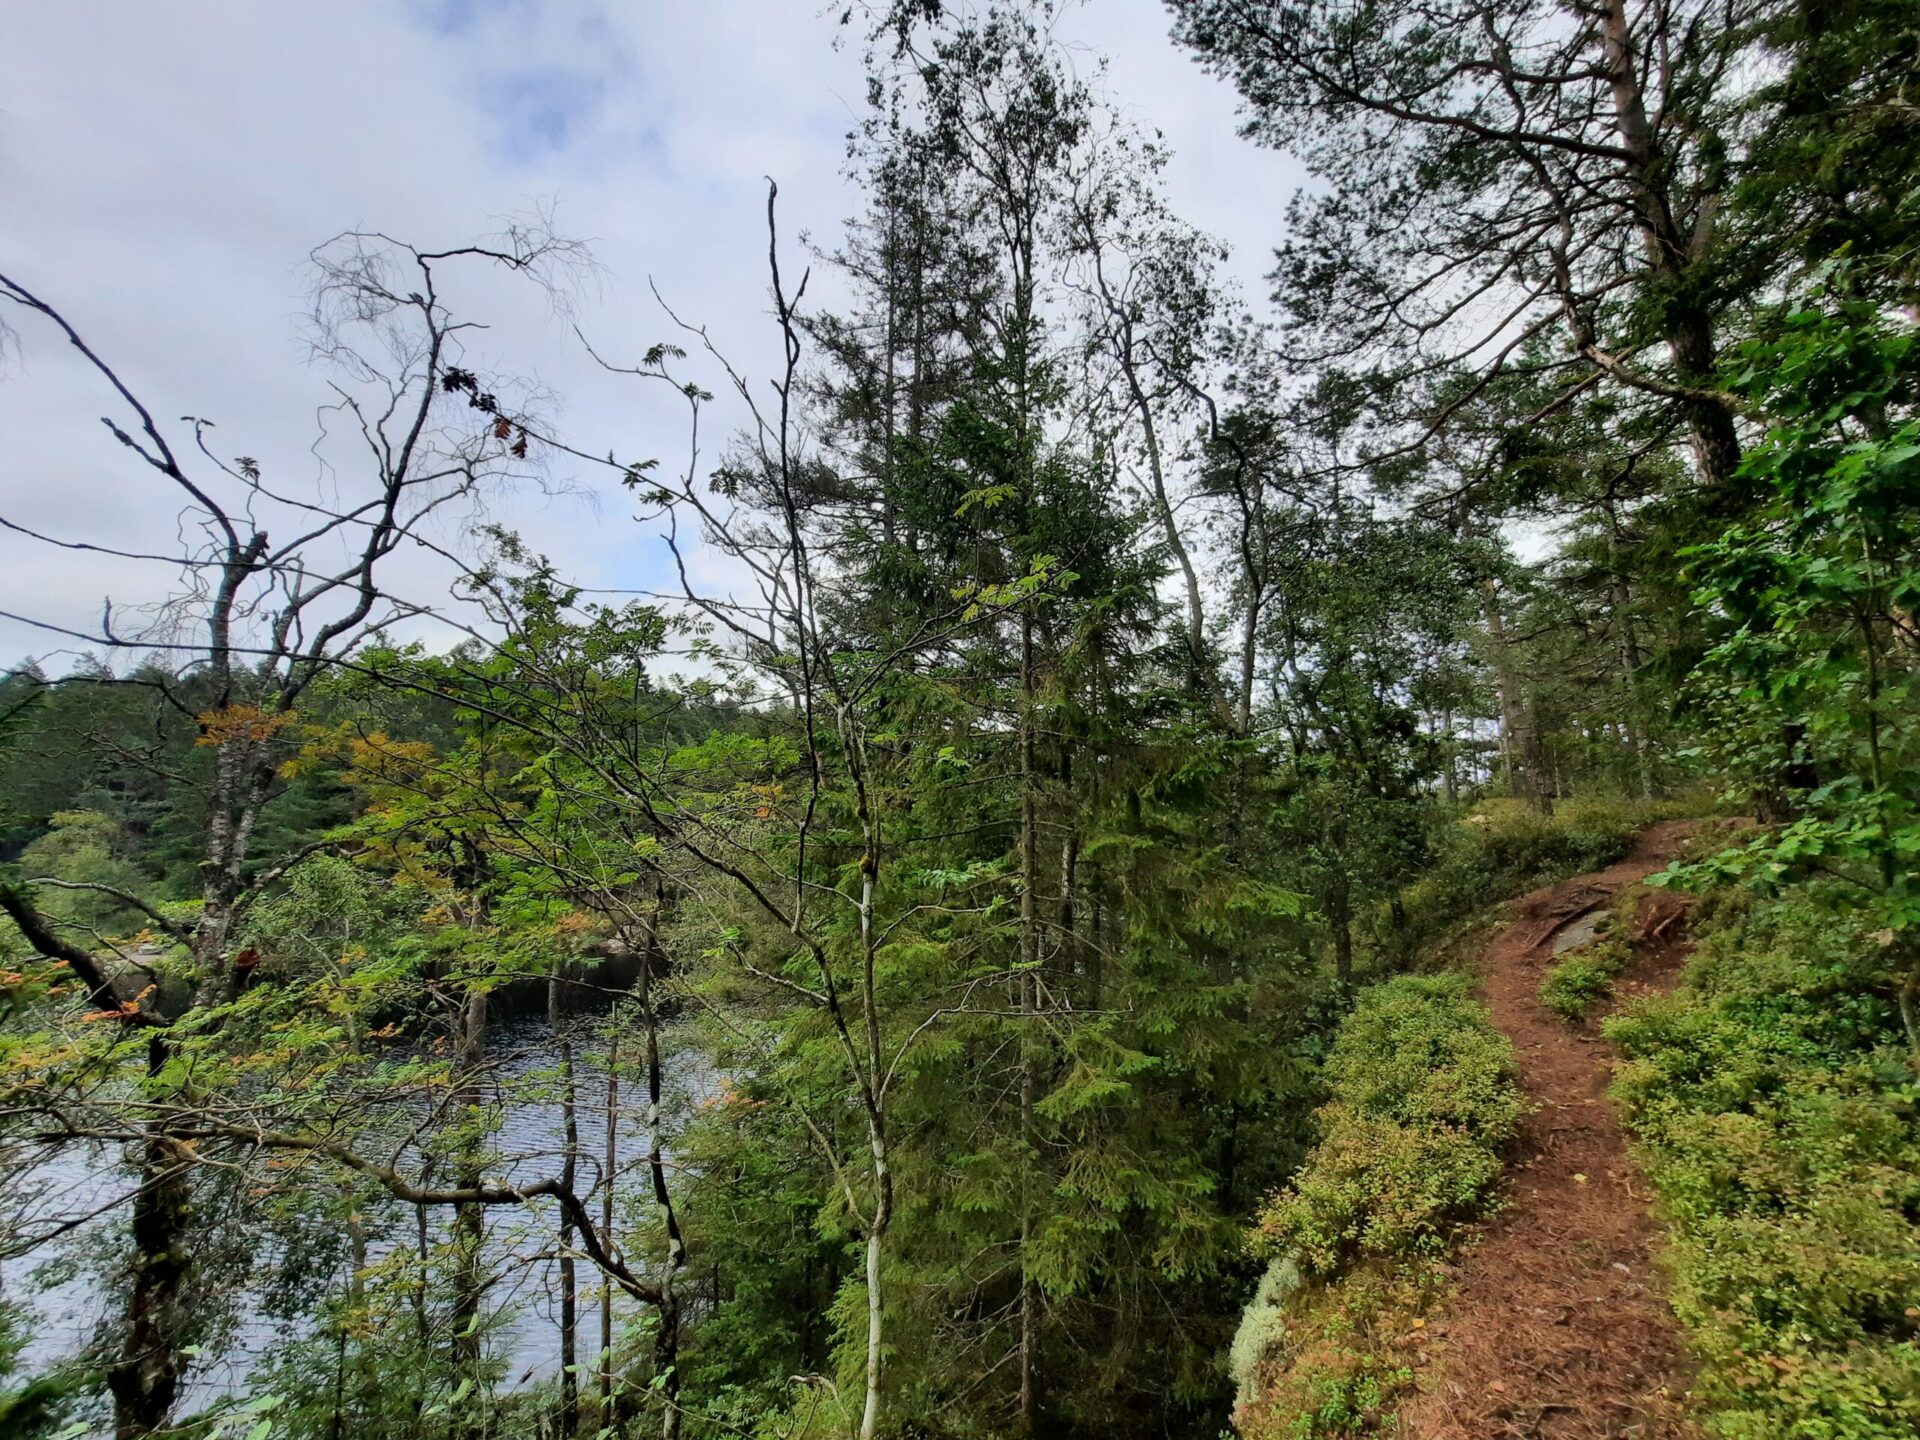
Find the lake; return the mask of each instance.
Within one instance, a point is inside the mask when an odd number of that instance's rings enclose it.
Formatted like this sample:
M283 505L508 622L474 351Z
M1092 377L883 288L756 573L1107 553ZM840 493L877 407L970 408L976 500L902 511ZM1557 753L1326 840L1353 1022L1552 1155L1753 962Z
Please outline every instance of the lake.
M132 1173L113 1146L72 1142L47 1155L8 1184L10 1217L25 1212L43 1230L56 1220L91 1215L49 1249L0 1263L0 1295L25 1305L32 1319L32 1333L19 1363L26 1374L72 1359L112 1320L113 1301L100 1277L99 1256L123 1253ZM552 1256L558 1207L543 1201L536 1214L512 1205L487 1209L486 1269L498 1278L488 1302L512 1312L489 1336L494 1356L504 1362L509 1387L551 1376L559 1369L559 1262ZM217 1356L197 1361L184 1386L179 1415L196 1414L224 1396L243 1393L268 1353L309 1328L272 1318L265 1305L276 1267L261 1263L235 1295L236 1331ZM521 1098L505 1105L493 1144L504 1159L498 1174L527 1182L558 1173L565 1146L559 1100ZM491 1084L497 1094L526 1088L520 1082L559 1065L559 1046L543 1012L502 1017L490 1029L487 1051ZM651 1194L645 1161L645 1082L631 1067L644 1056L644 1036L637 1016L624 1016L616 1195ZM676 1119L718 1092L721 1080L704 1052L671 1024L662 1033L667 1113ZM594 1183L603 1149L608 1095L604 1067L577 1062L577 1126L583 1157L577 1175L582 1190ZM561 1020L578 1056L606 1051L605 1010L569 1012ZM415 1241L411 1212L388 1211L397 1218L388 1235L369 1235L369 1260ZM591 1355L598 1345L597 1307L581 1303L581 1356ZM584 1293L598 1285L597 1269L583 1258L577 1265L577 1286ZM444 1236L451 1211L434 1215L434 1233Z

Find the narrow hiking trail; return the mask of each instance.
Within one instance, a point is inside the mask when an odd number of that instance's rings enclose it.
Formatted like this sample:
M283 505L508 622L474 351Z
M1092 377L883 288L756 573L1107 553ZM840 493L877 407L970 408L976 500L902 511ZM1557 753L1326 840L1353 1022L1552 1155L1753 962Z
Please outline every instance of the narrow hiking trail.
M1546 1440L1677 1440L1697 1434L1678 1412L1686 1362L1653 1265L1659 1234L1648 1213L1647 1190L1608 1097L1611 1052L1592 1023L1573 1029L1541 1004L1536 991L1555 958L1555 937L1572 934L1622 890L1666 865L1691 829L1691 822L1667 822L1644 831L1627 859L1603 871L1573 878L1525 896L1485 954L1483 992L1495 1022L1515 1043L1520 1082L1533 1107L1519 1137L1507 1204L1456 1265L1453 1295L1431 1325L1433 1360L1420 1374L1420 1394L1402 1408L1399 1428L1405 1440L1502 1440L1508 1436ZM1619 996L1671 983L1685 954L1683 896L1651 891L1632 924L1633 961L1615 985Z

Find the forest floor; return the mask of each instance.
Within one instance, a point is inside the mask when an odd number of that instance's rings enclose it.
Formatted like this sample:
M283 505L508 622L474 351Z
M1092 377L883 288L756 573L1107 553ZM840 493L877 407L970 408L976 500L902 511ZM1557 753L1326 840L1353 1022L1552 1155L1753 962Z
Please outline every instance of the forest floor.
M1676 820L1643 831L1628 859L1523 896L1484 954L1483 992L1495 1022L1516 1046L1519 1079L1533 1109L1522 1127L1508 1201L1457 1262L1451 1298L1429 1326L1431 1361L1421 1371L1420 1394L1402 1408L1399 1429L1406 1440L1601 1440L1677 1440L1697 1434L1680 1412L1688 1369L1654 1262L1660 1234L1649 1214L1647 1189L1607 1095L1612 1055L1593 1018L1575 1028L1542 1006L1537 994L1559 938L1673 858L1693 825ZM1615 984L1616 1002L1673 983L1689 948L1685 933L1688 896L1649 890L1632 922L1632 962Z

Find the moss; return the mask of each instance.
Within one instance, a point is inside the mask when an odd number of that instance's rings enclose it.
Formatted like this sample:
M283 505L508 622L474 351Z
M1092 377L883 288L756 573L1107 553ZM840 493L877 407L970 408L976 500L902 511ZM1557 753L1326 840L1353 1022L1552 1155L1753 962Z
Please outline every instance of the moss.
M1236 1406L1248 1406L1256 1398L1262 1367L1283 1347L1286 1337L1286 1304L1300 1291L1304 1278L1297 1262L1285 1255L1270 1262L1253 1297L1244 1310L1229 1355L1229 1369L1236 1386Z

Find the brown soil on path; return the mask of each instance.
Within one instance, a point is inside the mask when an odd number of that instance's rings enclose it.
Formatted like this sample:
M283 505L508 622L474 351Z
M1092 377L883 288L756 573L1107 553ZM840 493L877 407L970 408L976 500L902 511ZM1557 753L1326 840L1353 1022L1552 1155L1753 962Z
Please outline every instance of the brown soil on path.
M1678 1412L1687 1366L1653 1266L1659 1234L1647 1211L1647 1190L1607 1096L1611 1052L1592 1025L1573 1029L1541 1005L1536 992L1553 959L1554 936L1671 860L1691 826L1671 821L1644 831L1630 857L1613 867L1533 892L1518 902L1512 919L1487 950L1483 990L1494 1020L1516 1045L1519 1079L1534 1108L1521 1130L1508 1202L1457 1266L1455 1290L1432 1328L1435 1354L1420 1378L1420 1393L1402 1408L1399 1429L1407 1440L1601 1439L1680 1440L1697 1434ZM1651 891L1633 923L1634 960L1616 986L1621 995L1670 983L1686 951L1684 897Z

